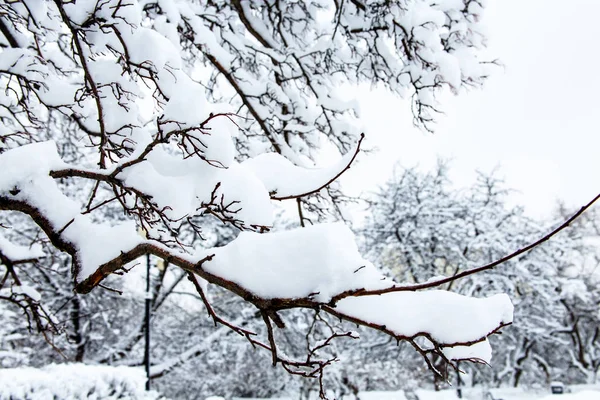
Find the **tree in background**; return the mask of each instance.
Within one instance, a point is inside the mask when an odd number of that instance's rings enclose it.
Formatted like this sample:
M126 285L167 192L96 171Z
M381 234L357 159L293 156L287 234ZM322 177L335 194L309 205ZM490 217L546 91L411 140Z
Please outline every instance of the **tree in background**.
M576 223L573 228L551 239L545 244L504 263L502 267L448 282L445 289L471 296L486 296L501 292L509 294L515 306L515 324L493 340L497 345L491 370L460 365L471 373L471 384L488 382L513 386L543 382L559 379L574 383L595 382L598 369L597 358L598 334L596 320L597 301L596 278L590 266L596 266L594 243L599 233L592 228L596 213L590 213ZM421 284L440 275L455 276L478 265L484 265L502 257L513 249L522 248L548 232L548 224L526 216L520 207L509 206L507 197L510 192L495 173L490 175L480 174L472 186L460 189L451 185L447 163L440 161L435 171L424 173L415 168L399 170L369 201L369 214L361 235L366 253L376 263L387 269L394 278ZM572 214L563 209L562 217Z

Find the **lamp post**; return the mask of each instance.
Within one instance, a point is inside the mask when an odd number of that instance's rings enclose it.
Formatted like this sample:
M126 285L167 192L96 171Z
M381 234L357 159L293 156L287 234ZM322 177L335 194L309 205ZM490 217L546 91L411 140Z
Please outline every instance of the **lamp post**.
M461 399L463 398L462 393L462 387L461 389L462 382L460 368L460 361L457 361L457 369L456 367L457 373L457 396L460 400Z
M150 391L150 322L151 306L152 294L150 290L150 256L148 253L146 256L147 271L146 269L146 283L145 306L145 345L144 360L146 375L146 383L145 387L146 391Z
M150 269L151 267L150 254L146 254L146 280L145 303L145 339L144 358L143 362L145 367L146 377L145 390L150 391L150 326L151 304L152 298ZM146 239L147 237L147 231L142 227L138 227L138 234Z

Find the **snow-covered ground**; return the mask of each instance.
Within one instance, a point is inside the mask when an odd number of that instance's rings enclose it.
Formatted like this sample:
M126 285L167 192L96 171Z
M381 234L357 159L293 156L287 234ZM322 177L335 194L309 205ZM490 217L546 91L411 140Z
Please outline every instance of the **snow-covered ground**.
M156 391L145 392L145 378L143 370L139 368L100 366L96 366L81 364L52 364L39 369L26 367L20 368L0 369L0 400L17 399L40 400L66 400L79 399L108 400L124 399L131 400L164 400Z
M463 390L463 400L600 400L600 385L574 385L567 388L571 392L560 395L555 395L551 394L549 389L497 388L493 389L475 388L467 388ZM344 396L344 400L460 400L455 389L449 390L436 391L423 389L418 389L413 392L395 391L379 391L359 392L357 398L353 396ZM250 399L234 398L231 400L295 400L291 397L284 397L275 399ZM225 400L222 398L210 398L210 400Z
M58 365L52 364L40 369L26 367L22 368L0 369L0 400L17 399L43 400L48 399L64 400L77 399L111 400L116 399L141 400L166 400L154 391L148 392L144 390L145 377L142 368L99 366L80 364L66 364ZM568 393L553 396L547 388L527 390L520 388L501 388L497 389L467 388L463 389L463 399L468 400L600 400L600 385L575 385L567 387ZM445 390L436 392L431 390L419 389L413 392L395 391L380 391L360 392L357 397L344 395L344 400L459 400L456 390ZM234 398L231 400L292 400L297 397L283 397L275 399L248 399ZM225 400L219 397L212 397L205 400Z
M463 390L463 399L470 400L600 400L600 385L573 385L566 388L571 392L560 395L554 395L546 388L533 389L515 388L495 388L491 389L477 388L469 388ZM416 390L415 394L418 400L458 400L455 390L445 390L437 392L426 390Z
M559 395L552 395L548 389L528 390L520 388L505 388L495 389L471 388L463 390L463 399L466 400L600 400L600 385L592 386L576 386L569 387L572 392ZM363 392L358 395L359 400L404 400L408 399L421 400L460 400L457 395L456 390L446 390L438 391L420 389L405 394L403 391L393 392Z

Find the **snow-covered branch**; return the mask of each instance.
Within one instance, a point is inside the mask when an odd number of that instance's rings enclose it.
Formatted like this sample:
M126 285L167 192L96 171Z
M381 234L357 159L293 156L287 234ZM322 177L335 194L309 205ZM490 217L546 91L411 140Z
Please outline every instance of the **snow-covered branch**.
M439 106L435 97L439 91L480 85L489 73L476 52L486 44L480 28L481 4L473 1L403 2L278 2L192 1L82 0L76 2L41 1L31 8L26 1L0 4L0 85L4 94L0 99L0 210L28 215L36 229L43 232L51 246L71 256L75 292L89 293L111 275L129 270L140 257L151 255L185 271L214 322L237 332L255 346L271 351L272 361L292 373L322 379L323 371L336 357L317 358L317 353L337 338L355 336L342 330L308 351L307 359L289 358L279 347L277 330L286 327L282 315L286 310L310 309L377 330L410 343L435 371L429 357L438 356L452 363L461 359L489 362L491 351L486 338L512 322L512 306L506 294L480 299L435 291L419 292L494 266L460 272L448 279L413 287L394 282L359 254L353 233L341 222L273 232L276 202L313 196L334 197L330 185L355 163L363 138L356 99L342 97L339 87L364 83L381 84L397 94L412 99L415 123L430 130ZM229 292L256 309L262 318L264 338L218 314L197 278ZM201 246L203 221L210 218L240 232L236 238L223 246ZM313 161L327 144L339 160L319 169ZM202 350L193 347L154 372L160 374Z

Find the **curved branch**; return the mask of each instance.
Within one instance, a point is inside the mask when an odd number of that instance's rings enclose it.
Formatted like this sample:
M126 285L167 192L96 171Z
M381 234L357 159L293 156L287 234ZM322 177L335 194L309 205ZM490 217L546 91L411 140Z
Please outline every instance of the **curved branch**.
M4 36L12 48L18 48L19 44L1 18L0 19L0 31Z
M411 336L399 335L384 325L380 325L351 316L347 315L336 310L330 306L325 305L320 308L326 312L340 319L359 325L380 331L399 341L406 341L412 344L421 354L428 364L433 373L440 374L432 365L427 357L427 353L433 353L438 355L445 359L451 366L456 367L443 353L443 349L463 346L466 347L485 341L490 335L499 333L501 329L513 323L501 323L491 331L484 334L478 339L459 342L441 343L433 338L429 332L418 332ZM433 349L425 351L420 346L416 345L417 338L425 338L433 345Z
M307 192L295 195L282 196L280 197L275 194L271 195L271 199L280 201L282 200L295 199L311 195L317 193L321 190L328 186L335 181L344 173L349 169L360 151L361 145L365 135L364 133L361 133L360 137L357 143L357 146L353 155L345 167L340 171L333 177L323 184L317 188Z
M89 69L79 38L77 37L79 33L79 29L75 28L59 0L55 0L55 3L62 17L63 22L65 23L72 35L72 39L75 46L76 47L84 74L85 79L88 83L92 92L95 101L98 114L98 120L100 131L100 156L99 165L103 170L106 166L106 156L105 147L108 141L104 118L103 108L97 84L95 82Z
M249 98L244 92L233 76L214 56L199 48L202 53L221 74L225 77L232 87L240 97L244 105L259 125L261 129L277 153L282 154L281 146L278 144L265 122L261 117L256 109L252 105Z
M538 240L507 255L486 265L466 270L452 276L419 284L409 285L394 285L385 289L371 290L359 289L347 291L333 297L330 303L332 305L344 298L352 296L355 297L360 296L379 295L393 292L410 291L414 291L433 288L483 271L491 269L529 251L547 241L560 232L569 226L596 202L600 197L600 193L559 226Z
M428 362L427 354L437 354L444 358L443 348L459 346L469 346L483 341L489 336L508 324L502 321L490 332L484 332L478 337L463 342L443 343L436 341L429 332L419 332L410 337L400 335L383 325L378 325L364 318L348 315L332 306L313 300L309 296L297 298L262 298L237 283L206 271L203 264L212 260L216 255L208 254L201 258L193 258L169 248L155 241L147 240L123 251L118 256L100 266L89 276L75 285L75 290L80 293L88 293L109 275L119 270L124 269L125 265L147 254L151 254L181 268L186 271L199 292L202 293L200 286L193 276L196 275L237 295L256 306L262 314L269 333L269 345L251 337L249 331L245 332L218 317L204 298L208 310L216 323L220 323L243 335L254 345L271 351L274 363L280 363L288 372L309 377L320 377L324 368L335 360L320 360L296 361L283 356L277 352L269 317L282 309L303 308L320 309L338 318L383 332L398 340L404 340L414 343L418 337L427 339L434 347L430 350L423 350L421 353ZM43 215L43 211L23 200L11 199L5 196L0 196L0 210L8 210L19 211L29 215L34 221L48 236L55 247L66 252L72 256L74 263L78 265L78 246L64 237L62 229L57 228ZM306 372L303 368L309 368L311 372Z

